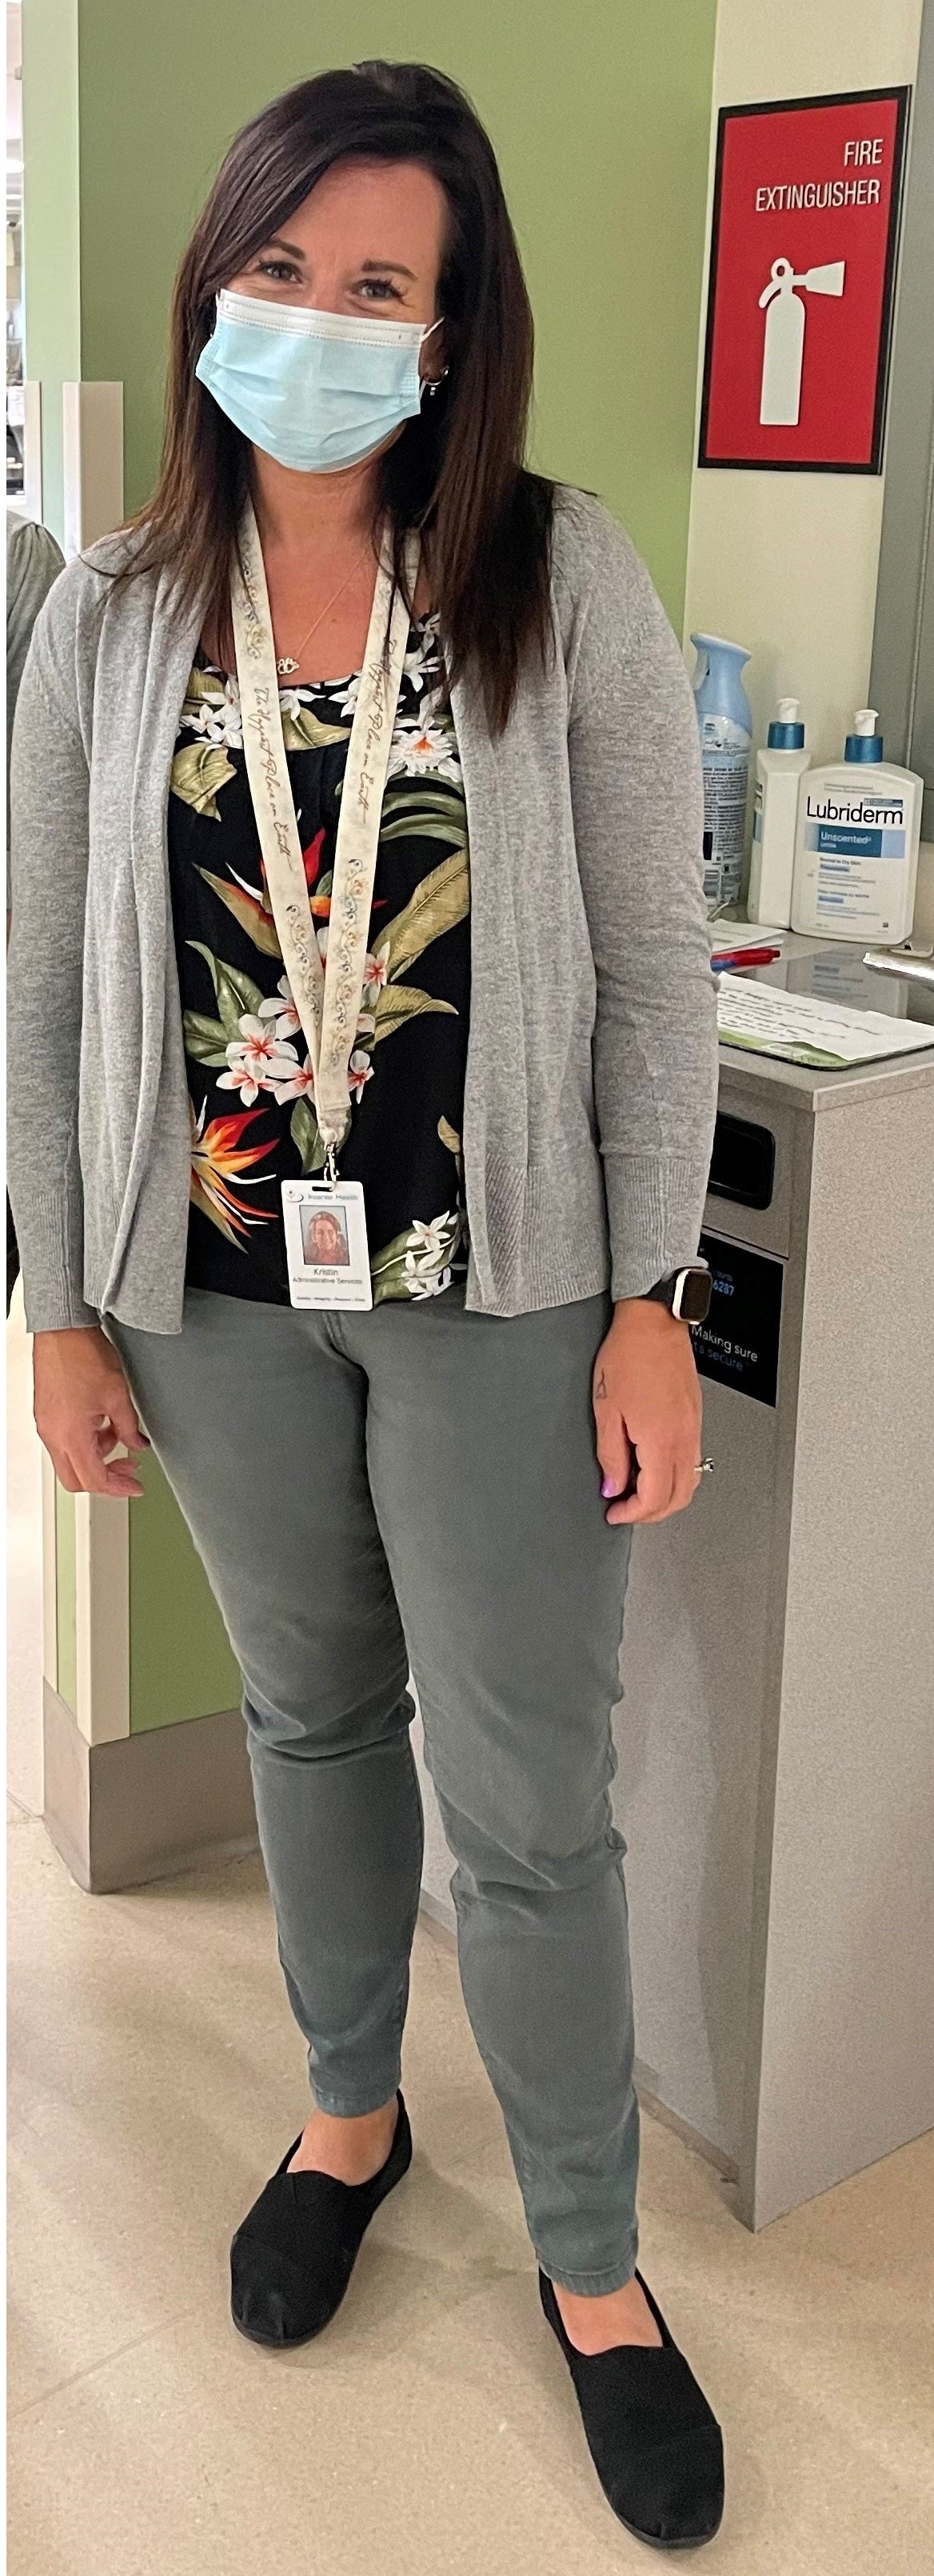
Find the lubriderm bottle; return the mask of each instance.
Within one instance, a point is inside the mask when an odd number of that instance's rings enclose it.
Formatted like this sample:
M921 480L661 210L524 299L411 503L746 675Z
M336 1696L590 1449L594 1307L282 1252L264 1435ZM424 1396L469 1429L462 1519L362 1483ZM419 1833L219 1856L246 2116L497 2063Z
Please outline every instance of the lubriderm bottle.
M855 715L853 731L846 737L844 761L808 771L800 785L791 924L797 932L892 946L911 935L924 782L916 773L885 763L875 709L862 709Z
M784 928L790 925L800 776L809 767L799 701L785 697L778 702L777 715L769 725L766 747L757 752L753 833L747 904L748 919Z

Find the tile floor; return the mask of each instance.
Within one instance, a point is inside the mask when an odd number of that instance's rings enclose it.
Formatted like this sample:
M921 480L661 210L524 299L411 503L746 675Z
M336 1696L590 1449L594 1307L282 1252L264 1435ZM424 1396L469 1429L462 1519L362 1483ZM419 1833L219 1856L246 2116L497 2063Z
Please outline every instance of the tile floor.
M266 2356L237 2338L226 2313L226 2239L303 2116L303 2059L280 1985L268 1898L256 1859L102 1900L77 1891L37 1819L29 1546L36 1499L15 1330L13 1410L20 1423L18 1571L14 1570L13 1791L10 1819L10 2576L372 2576L603 2576L656 2563L614 2523L593 2479L563 2364L539 2312L534 2269L498 2113L475 2053L447 1940L426 1923L418 1935L404 2070L417 2148L411 2173L373 2223L344 2306L324 2339L292 2357ZM703 2564L730 2576L917 2576L934 2569L934 2481L930 2357L934 2248L934 2139L919 2142L753 2239L732 2217L729 2187L665 2128L644 2122L643 2263L727 2428L728 2519Z
M404 2072L417 2146L411 2174L374 2222L344 2306L324 2339L292 2357L265 2356L237 2337L225 2313L227 2235L301 2121L304 2070L278 1977L267 1891L255 1859L103 1900L79 1893L35 1818L16 1808L10 1828L11 2115L10 2576L283 2576L595 2576L648 2563L610 2516L594 2483L561 2359L546 2330L498 2113L474 2051L446 1938L425 1925L418 1938ZM930 2352L924 2328L934 2249L934 2140L909 2148L754 2239L735 2221L718 2176L659 2124L645 2122L643 2263L727 2427L729 2518L707 2561L733 2576L917 2576L934 2565Z

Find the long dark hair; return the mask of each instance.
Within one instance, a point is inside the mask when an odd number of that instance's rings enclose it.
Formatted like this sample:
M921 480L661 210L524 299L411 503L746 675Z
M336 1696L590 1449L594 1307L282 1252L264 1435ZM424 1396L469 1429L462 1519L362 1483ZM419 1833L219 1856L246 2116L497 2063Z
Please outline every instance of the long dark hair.
M251 448L195 376L195 363L214 327L215 294L279 231L331 165L350 156L418 161L430 170L444 190L451 213L439 291L448 375L379 461L373 527L385 516L391 529L397 579L404 589L405 532L421 529L445 645L448 683L471 673L480 683L492 729L502 729L514 699L520 665L528 650L546 659L551 647L549 560L554 486L523 467L533 362L533 322L520 260L491 144L463 90L425 65L372 62L322 73L278 97L249 122L231 144L182 260L174 295L163 454L155 493L131 524L139 538L129 570L167 569L186 604L203 597L207 628L230 648L229 568L250 479Z

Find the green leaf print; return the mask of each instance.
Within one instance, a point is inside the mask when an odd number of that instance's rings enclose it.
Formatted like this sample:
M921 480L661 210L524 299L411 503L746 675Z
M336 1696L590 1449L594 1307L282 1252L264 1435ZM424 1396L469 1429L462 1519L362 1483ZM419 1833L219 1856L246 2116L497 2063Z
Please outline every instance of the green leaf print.
M184 1040L186 1053L196 1061L211 1067L227 1068L227 1033L222 1024L195 1012L189 1011L184 1014Z
M183 747L173 758L170 774L170 788L177 796L202 814L212 819L220 819L216 798L218 790L236 773L222 746L200 741Z
M285 749L323 748L348 741L350 728L342 725L330 725L323 722L307 706L300 706L295 713L282 709L283 740Z
M403 1298L409 1293L406 1284L406 1260L409 1241L408 1228L389 1243L371 1262L371 1280L374 1306L391 1299Z
M462 1139L443 1115L438 1121L437 1132L440 1140L457 1159L461 1157L462 1151Z
M380 840L384 841L402 837L434 837L443 839L458 850L467 848L466 806L462 791L439 783L433 788L422 781L414 794L408 781L404 786L388 786L384 796Z
M409 902L391 923L380 926L379 942L381 948L389 943L388 976L394 981L418 958L431 943L467 916L470 902L469 863L465 850L453 854L425 876L416 888Z
M221 1019L228 1039L235 1040L240 1037L240 1020L243 1015L258 1016L263 998L262 992L248 975L216 958L204 943L190 940L187 945L203 956L210 970Z
M302 1175L306 1176L322 1169L326 1158L326 1151L313 1109L305 1098L297 1102L293 1111L290 1126L292 1140L302 1158Z
M387 984L379 993L375 1010L376 1027L367 1041L371 1046L396 1031L413 1018L424 1013L431 1013L457 1016L455 1006L434 997L415 987Z

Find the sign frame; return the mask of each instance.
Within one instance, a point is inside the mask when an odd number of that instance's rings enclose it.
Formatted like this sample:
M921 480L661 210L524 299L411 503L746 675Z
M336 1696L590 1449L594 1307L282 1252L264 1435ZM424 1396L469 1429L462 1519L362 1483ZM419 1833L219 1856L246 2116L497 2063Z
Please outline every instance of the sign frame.
M722 105L719 111L708 275L702 392L696 466L707 470L828 473L878 476L882 469L893 330L898 251L904 193L911 84L901 84L836 93ZM737 119L894 102L896 106L894 161L878 332L871 452L866 461L711 455L707 445L710 407L721 232L725 148L728 129Z

